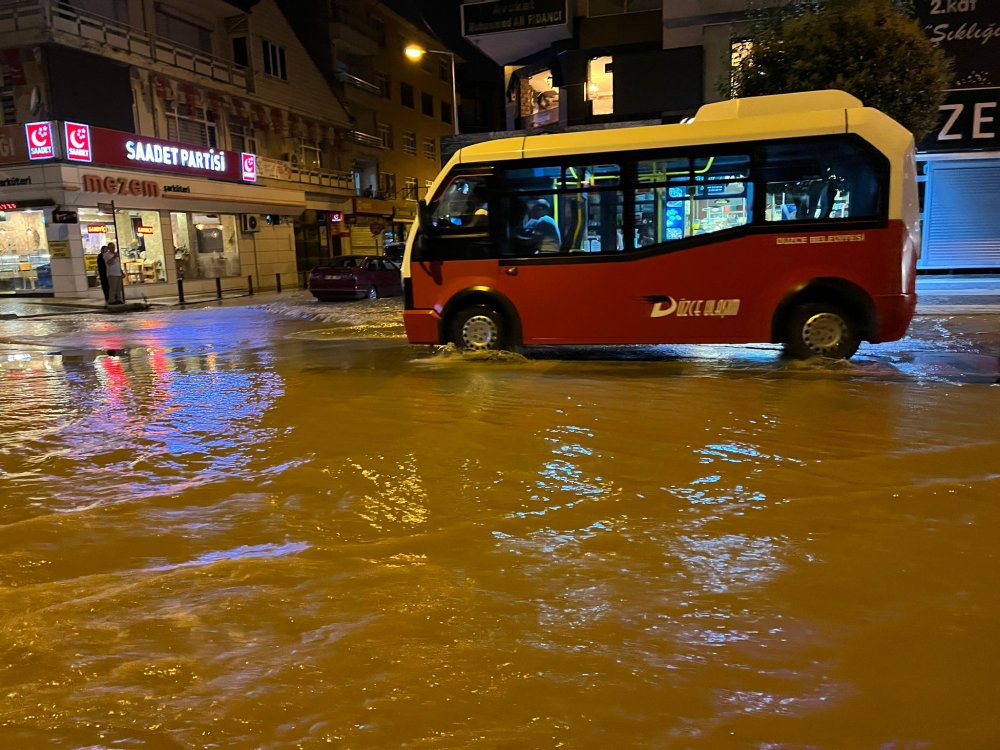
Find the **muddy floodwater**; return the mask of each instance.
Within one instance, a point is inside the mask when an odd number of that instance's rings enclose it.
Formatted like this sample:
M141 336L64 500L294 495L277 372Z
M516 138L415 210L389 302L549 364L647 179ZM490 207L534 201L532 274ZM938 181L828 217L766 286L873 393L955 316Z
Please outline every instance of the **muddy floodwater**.
M405 343L396 299L320 305L299 293L281 301L199 309L21 318L0 322L0 748L415 748L601 748L970 750L1000 747L1000 414L998 316L920 317L905 341L863 349L848 363L788 363L774 346L551 350L479 358Z

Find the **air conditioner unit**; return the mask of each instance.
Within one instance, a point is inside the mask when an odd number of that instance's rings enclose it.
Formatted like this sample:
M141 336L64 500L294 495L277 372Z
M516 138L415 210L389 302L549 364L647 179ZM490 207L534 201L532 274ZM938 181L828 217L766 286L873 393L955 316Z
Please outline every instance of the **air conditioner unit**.
M259 231L259 223L258 216L253 214L240 214L241 224L241 231L244 233L251 233Z

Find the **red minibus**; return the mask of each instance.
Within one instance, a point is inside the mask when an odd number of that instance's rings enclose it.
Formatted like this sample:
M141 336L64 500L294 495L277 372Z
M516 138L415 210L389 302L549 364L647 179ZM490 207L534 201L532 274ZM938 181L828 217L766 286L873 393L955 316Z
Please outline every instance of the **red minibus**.
M791 356L849 358L863 341L878 343L903 337L916 307L915 266L920 243L913 135L895 121L842 91L818 91L733 100L704 105L691 122L505 138L467 146L456 152L429 189L404 253L404 321L409 342L427 344L453 343L462 349L491 349L527 345L571 345L781 342Z

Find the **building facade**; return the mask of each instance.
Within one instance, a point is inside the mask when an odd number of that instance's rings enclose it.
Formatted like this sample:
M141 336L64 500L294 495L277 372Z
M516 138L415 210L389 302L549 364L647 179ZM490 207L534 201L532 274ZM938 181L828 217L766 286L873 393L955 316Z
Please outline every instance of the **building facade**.
M456 60L429 31L379 2L366 3L363 14L351 0L290 0L280 3L301 40L347 108L352 123L338 156L341 168L355 175L357 188L371 213L359 215L350 229L353 246L373 249L383 242L403 240L416 215L416 203L441 167L440 139L456 132L457 96L453 85ZM406 47L414 44L431 51L415 64L404 55Z
M100 245L116 239L123 253L128 298L169 294L182 279L189 291L214 290L218 278L228 288L252 282L259 289L294 285L304 271L329 256L381 248L394 207L376 194L379 170L354 157L358 147L381 151L382 143L357 143L364 130L302 44L274 0L239 3L215 0L0 0L0 292L50 291L59 296L99 295L95 262ZM88 148L78 149L74 141L86 133Z

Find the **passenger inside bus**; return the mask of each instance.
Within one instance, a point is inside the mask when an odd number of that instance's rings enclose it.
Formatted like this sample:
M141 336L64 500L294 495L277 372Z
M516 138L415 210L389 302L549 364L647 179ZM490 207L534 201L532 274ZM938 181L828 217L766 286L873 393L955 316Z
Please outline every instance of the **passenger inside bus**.
M539 198L531 203L528 209L528 218L523 227L522 237L530 241L535 252L539 254L551 254L560 252L562 241L558 226L551 214L551 208L549 202L543 198Z

